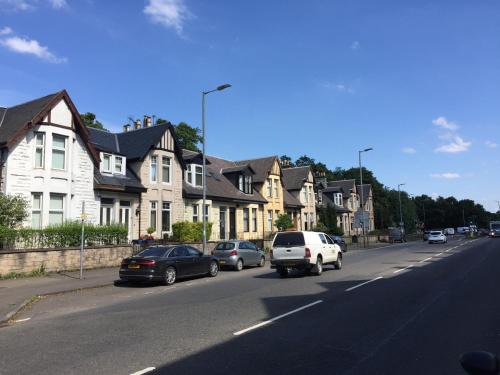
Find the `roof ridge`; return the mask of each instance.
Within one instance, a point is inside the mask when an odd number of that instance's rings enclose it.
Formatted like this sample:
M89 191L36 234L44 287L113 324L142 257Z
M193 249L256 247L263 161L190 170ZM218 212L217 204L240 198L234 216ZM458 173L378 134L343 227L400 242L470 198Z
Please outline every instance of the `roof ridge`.
M0 127L1 127L5 118L6 112L7 114L8 108L6 107L4 107L5 110L2 117L0 121Z
M153 125L146 127L142 127L138 129L132 129L128 131L123 131L115 133L115 134L119 135L128 134L139 131L151 129L164 126L170 127L168 126L173 126L171 123L167 122L166 123L156 124L158 125Z
M234 162L236 162L253 161L262 159L277 158L279 157L276 155L272 155L270 156L260 157L248 159L237 160Z

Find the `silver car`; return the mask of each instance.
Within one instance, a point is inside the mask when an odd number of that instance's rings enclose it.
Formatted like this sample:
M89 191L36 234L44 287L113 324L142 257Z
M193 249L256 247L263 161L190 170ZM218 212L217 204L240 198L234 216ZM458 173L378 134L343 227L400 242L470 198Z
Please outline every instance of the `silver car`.
M219 259L220 267L229 266L238 271L242 270L244 266L251 266L253 265L261 267L265 266L265 255L263 251L259 249L256 245L249 241L238 240L230 241L219 242L214 249L213 255Z

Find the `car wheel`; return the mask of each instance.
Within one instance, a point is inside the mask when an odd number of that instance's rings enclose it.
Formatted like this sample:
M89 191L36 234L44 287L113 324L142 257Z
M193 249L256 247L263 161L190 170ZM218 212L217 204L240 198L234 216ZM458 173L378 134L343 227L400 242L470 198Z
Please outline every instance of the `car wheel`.
M167 268L165 272L164 281L166 285L171 285L175 283L176 279L176 270L175 268L170 266L170 267Z
M211 261L209 271L209 276L212 277L216 277L218 274L219 270L219 266L217 262L215 261Z
M264 267L265 265L265 257L261 257L260 261L258 265L260 267Z
M284 267L279 267L278 266L277 271L282 279L288 277L289 273L289 272L288 268Z
M235 266L235 270L239 272L240 271L243 269L243 263L242 259L238 259L238 260Z
M317 257L317 260L315 266L313 267L313 271L316 276L320 276L322 274L323 268L323 264L322 259L321 257Z
M338 255L337 261L334 262L334 268L338 270L340 270L342 267L342 255L340 252Z

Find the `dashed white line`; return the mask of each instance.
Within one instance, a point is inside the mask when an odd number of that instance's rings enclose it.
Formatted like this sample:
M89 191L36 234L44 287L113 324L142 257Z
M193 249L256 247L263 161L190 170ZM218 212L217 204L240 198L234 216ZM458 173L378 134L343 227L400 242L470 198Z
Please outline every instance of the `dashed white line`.
M318 304L323 302L322 300L318 300L314 302L296 309L276 317L262 322L260 323L245 329L233 333L233 335L238 336L244 334L248 332L269 324L275 321L283 318L290 315L311 307Z
M19 323L29 321L31 318L32 317L18 320L13 321L16 323Z
M368 281L362 283L354 286L345 290L347 292L351 291L365 285L373 282L383 278L381 275L380 277L378 277Z
M131 374L132 375L141 375L152 371L156 369L155 367L149 367L144 369Z
M432 259L432 257L429 257L425 259L420 261L419 263L422 263L428 261Z
M413 265L410 265L404 268L400 269L399 269L393 272L395 274L399 273L400 272L404 271L413 267Z
M434 256L439 256L443 254L443 252L439 253Z

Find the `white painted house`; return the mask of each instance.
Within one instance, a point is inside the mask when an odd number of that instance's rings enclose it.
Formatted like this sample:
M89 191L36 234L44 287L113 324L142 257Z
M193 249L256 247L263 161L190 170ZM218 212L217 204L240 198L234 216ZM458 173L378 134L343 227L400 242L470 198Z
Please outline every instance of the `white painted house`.
M25 225L40 228L52 224L59 224L66 220L74 220L80 217L83 201L85 201L85 211L93 218L99 217L98 204L94 192L94 168L99 166L99 155L89 141L89 133L67 92L64 90L59 92L15 106L6 108L0 107L0 191L5 194L22 195L30 202L30 214Z

